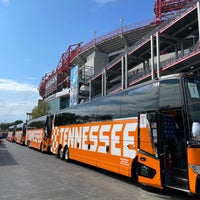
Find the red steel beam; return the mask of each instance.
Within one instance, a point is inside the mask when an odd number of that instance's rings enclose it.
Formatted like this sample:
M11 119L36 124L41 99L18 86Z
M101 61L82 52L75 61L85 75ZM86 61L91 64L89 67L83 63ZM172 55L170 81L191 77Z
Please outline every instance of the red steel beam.
M196 2L196 0L156 0L156 1L154 5L154 12L156 16L156 22L158 26L162 21L166 19L166 17L169 17L176 11L190 6Z

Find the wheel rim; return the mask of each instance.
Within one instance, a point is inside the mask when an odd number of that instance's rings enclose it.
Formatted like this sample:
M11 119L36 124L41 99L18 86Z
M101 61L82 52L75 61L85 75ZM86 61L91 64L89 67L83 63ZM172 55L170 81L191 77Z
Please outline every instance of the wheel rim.
M65 153L65 160L68 160L69 158L69 152L68 148L66 148Z
M61 150L60 148L59 155L61 159L63 156L62 148Z

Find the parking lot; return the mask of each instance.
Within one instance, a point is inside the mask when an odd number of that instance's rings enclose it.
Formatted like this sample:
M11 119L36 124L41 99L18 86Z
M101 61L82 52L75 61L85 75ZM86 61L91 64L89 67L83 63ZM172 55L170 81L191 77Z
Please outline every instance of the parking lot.
M148 187L133 183L126 177L121 176L83 164L75 162L67 163L57 158L53 155L44 154L33 149L29 149L28 147L5 141L4 144L0 144L0 199L3 200L62 200L78 200L92 200L115 199L128 200L132 199L137 200L146 199L150 200L165 199L198 199L198 197L193 196L189 196L185 193L172 190L161 190Z

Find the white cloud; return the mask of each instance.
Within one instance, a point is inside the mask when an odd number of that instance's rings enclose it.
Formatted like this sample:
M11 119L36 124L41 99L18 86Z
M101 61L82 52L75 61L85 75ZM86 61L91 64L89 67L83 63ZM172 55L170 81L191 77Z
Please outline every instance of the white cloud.
M11 91L29 91L36 92L37 90L37 88L35 88L32 86L28 84L25 84L17 82L12 80L4 79L0 79L0 90Z
M0 79L0 123L9 122L13 122L17 120L23 120L23 122L26 118L26 114L27 112L31 112L33 108L37 105L38 100L40 97L36 87L26 83L22 83L11 80L5 79Z

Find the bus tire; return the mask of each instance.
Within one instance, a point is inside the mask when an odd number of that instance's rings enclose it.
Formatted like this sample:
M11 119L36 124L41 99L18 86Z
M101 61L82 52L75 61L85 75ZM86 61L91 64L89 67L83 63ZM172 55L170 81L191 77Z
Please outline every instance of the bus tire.
M50 154L51 154L51 147L49 145L47 148L47 153Z
M62 150L62 146L60 145L58 149L58 153L57 157L61 159L62 160L64 160L64 156L62 155L64 155Z
M27 145L29 149L30 147L30 141L27 141Z
M40 147L40 152L44 153L44 146L41 142Z
M131 178L133 182L138 182L138 162L137 157L133 160L132 167L132 174Z
M69 154L69 150L68 146L65 146L64 150L63 155L65 161L68 162L70 161Z

